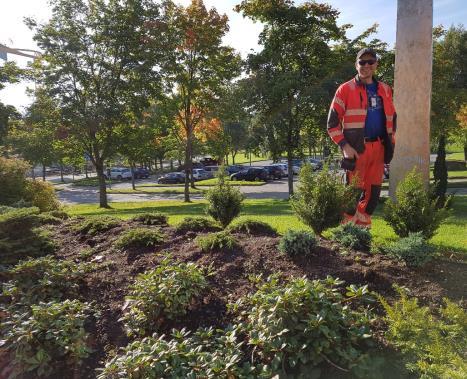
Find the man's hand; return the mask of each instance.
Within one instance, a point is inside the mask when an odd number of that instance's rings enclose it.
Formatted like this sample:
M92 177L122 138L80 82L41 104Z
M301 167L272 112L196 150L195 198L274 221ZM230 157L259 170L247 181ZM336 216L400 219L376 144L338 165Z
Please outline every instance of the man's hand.
M358 158L358 154L356 150L348 143L347 143L343 146L342 150L344 157L344 158L351 159L356 159Z

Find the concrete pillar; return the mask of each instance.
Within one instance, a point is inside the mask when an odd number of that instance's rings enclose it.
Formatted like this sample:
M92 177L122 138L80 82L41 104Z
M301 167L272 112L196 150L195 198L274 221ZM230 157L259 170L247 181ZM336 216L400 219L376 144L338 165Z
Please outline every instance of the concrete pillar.
M432 71L432 39L433 17L433 0L398 0L394 88L394 99L397 115L396 149L390 170L390 195L394 198L396 186L415 165L422 174L427 186L429 182L430 128L431 85Z

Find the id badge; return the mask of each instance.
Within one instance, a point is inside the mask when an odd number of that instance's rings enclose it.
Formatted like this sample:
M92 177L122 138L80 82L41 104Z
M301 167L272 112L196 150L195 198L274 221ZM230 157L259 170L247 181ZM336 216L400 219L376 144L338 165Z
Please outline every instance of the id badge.
M375 97L371 97L371 107L374 108L377 106L377 101Z

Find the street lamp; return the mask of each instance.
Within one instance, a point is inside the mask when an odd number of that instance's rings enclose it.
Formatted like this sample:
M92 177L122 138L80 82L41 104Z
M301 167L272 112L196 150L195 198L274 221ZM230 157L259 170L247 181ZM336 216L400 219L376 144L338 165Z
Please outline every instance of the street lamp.
M7 54L11 54L31 58L36 58L41 57L42 53L38 51L29 49L23 49L7 47L6 45L0 44L0 59L7 60Z

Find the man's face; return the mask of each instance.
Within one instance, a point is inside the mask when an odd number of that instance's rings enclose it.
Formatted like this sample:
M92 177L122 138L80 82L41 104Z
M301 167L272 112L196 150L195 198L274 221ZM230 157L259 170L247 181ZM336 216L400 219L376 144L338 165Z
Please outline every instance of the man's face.
M357 60L356 64L356 68L359 76L361 80L363 80L371 78L376 70L377 66L377 61L372 55L368 54L364 54ZM372 63L374 64L369 64Z

